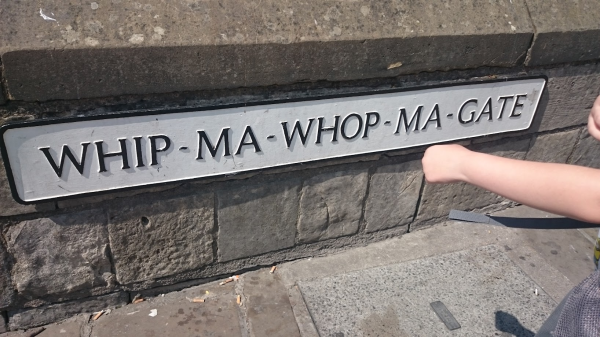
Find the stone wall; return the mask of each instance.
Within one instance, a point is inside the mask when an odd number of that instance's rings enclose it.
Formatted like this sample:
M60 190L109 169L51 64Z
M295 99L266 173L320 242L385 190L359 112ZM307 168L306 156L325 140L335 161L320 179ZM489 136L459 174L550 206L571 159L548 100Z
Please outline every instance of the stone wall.
M0 125L13 121L100 114L139 109L194 107L443 84L543 75L549 79L532 127L527 131L470 139L461 143L475 150L513 158L600 167L600 145L587 135L585 124L593 101L600 93L600 5L594 0L573 2L500 0L486 4L450 0L436 4L399 1L367 2L311 1L294 4L242 2L247 8L240 12L240 2L164 2L134 3L115 1L64 5L51 1L41 11L57 21L42 18L39 8L10 1L0 14L0 43L4 97L0 100ZM419 162L425 148L415 148L304 164L94 196L29 205L17 204L12 198L4 170L0 170L0 330L33 327L79 313L127 303L137 292L150 295L191 286L217 277L283 261L322 254L402 234L441 222L452 208L484 211L509 207L512 202L467 184L426 185Z

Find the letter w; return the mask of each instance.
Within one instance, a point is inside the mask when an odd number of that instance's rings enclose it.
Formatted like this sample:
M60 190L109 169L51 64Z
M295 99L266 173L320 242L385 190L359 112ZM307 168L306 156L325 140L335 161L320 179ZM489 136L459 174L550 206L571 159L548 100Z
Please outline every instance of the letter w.
M294 125L291 135L289 133L287 125L287 122L281 122L286 142L288 148L289 148L297 131L303 146L307 139L307 137L310 132L311 127L314 120L314 118L310 118L306 132L304 133L301 126L300 121L297 120Z
M54 170L58 177L61 177L62 175L65 163L65 157L68 157L75 167L79 173L83 175L83 171L85 163L87 148L90 143L83 143L81 144L83 147L80 161L77 160L67 145L63 145L62 152L60 155L60 164L57 166L49 151L50 147L43 148L39 148L44 154L51 166Z

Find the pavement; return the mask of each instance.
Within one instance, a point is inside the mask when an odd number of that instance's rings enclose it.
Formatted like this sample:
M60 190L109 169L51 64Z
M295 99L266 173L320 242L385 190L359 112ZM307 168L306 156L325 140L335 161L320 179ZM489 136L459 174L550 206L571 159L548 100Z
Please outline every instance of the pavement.
M1 337L30 336L100 337L105 336L299 336L307 337L390 336L509 336L532 337L556 305L573 287L593 271L593 245L598 229L524 229L448 220L432 227L387 240L329 255L303 259L248 272L227 283L225 279L151 297L145 297L141 302L108 311L97 317L90 313L78 315L62 322L28 330L0 334ZM557 216L520 206L493 214L506 217L549 219ZM460 326L450 331L432 309L431 302L441 301Z

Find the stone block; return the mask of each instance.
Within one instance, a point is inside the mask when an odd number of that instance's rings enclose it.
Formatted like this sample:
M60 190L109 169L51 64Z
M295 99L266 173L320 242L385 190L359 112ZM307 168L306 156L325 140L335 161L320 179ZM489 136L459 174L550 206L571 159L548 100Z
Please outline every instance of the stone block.
M7 332L7 324L5 314L4 312L0 312L0 334L3 333Z
M187 2L176 5L158 0L148 0L144 3L117 1L102 3L95 9L85 4L48 0L42 7L30 2L10 2L4 5L0 17L0 53L2 57L8 98L27 101L82 98L226 88L262 86L321 80L335 81L387 77L426 71L474 68L484 66L515 66L524 58L533 35L533 30L524 0L508 0L480 3L451 0L443 4L426 1L387 1L374 3L370 1L311 0L299 2L264 1L260 3L226 0L219 2Z
M339 171L320 174L305 181L300 202L300 213L298 227L298 240L302 243L306 243L335 238L358 233L368 181L368 172L365 168L361 170Z
M566 1L562 0L525 0L536 32L526 63L531 66L574 62L600 59L600 46L597 42L600 38L600 2L593 0Z
M46 211L55 209L55 202L50 202L42 203L34 205L23 205L16 202L12 196L11 190L2 158L0 158L0 216L9 216L22 214L33 213L40 211Z
M261 183L249 183L235 182L217 192L218 204L218 257L220 262L238 259L292 247L295 242L296 225L298 217L298 201L301 181L297 179L283 179Z
M411 225L411 230L427 223L427 220L436 219L447 217L451 209L465 210L466 211L484 208L491 205L499 203L506 199L498 195L466 183L454 183L452 184L426 184L422 192L421 201L415 222L415 226ZM473 147L473 150L515 159L524 159L529 147L530 138L518 140L509 138L502 141L490 144L482 144Z
M407 226L413 220L417 206L420 191L423 180L422 168L419 161L406 162L406 163L382 166L378 168L371 178L369 188L369 193L365 209L365 222L366 220L365 232L371 232L401 226Z
M575 66L567 65L538 72L535 71L530 73L532 75L543 74L548 77L547 85L544 93L541 98L538 112L541 118L536 117L531 130L538 132L565 128L582 125L586 124L590 110L596 97L600 94L600 63L580 65Z
M600 169L600 142L591 136L587 131L587 129L584 129L581 134L577 144L571 156L569 163L571 164L596 168Z
M525 160L542 162L565 163L573 151L575 145L579 137L581 130L577 129L569 131L556 133L552 134L536 135L533 136L530 147L525 158Z
M129 300L129 295L124 292L120 292L91 298L55 304L37 308L12 311L8 312L9 324L10 330L25 329L51 323L82 313L92 313L100 310L117 307L126 304Z
M134 282L154 279L182 272L199 268L213 262L214 200L214 193L204 193L196 195L164 200L155 200L148 202L138 202L128 207L112 207L109 211L109 234L118 283L126 284Z
M0 309L6 308L11 305L14 299L14 290L12 285L8 259L9 257L5 249L0 242ZM0 323L3 322L0 318ZM0 324L1 328L2 324Z
M29 299L56 294L60 294L109 285L114 276L111 272L111 267L109 257L109 246L106 225L106 218L103 212L97 211L86 211L78 213L64 214L49 217L23 221L8 228L7 235L8 250L14 258L13 273L13 282L19 294Z

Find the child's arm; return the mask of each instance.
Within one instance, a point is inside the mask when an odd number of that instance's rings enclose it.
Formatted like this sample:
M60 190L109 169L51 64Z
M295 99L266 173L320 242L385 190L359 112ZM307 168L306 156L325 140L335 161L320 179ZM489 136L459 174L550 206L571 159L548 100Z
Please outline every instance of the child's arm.
M430 183L444 183L461 181L473 184L513 200L532 207L592 223L600 223L600 170L584 167L562 164L531 162L504 158L470 151L459 145L440 145L431 147L426 151L422 162L426 180ZM588 127L590 134L600 140L600 96L596 101L590 115Z

